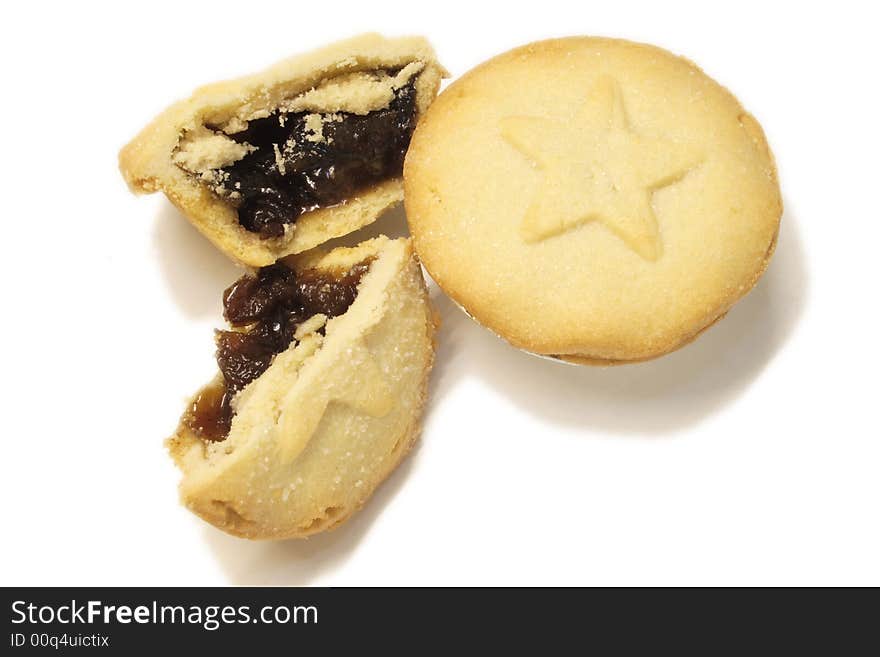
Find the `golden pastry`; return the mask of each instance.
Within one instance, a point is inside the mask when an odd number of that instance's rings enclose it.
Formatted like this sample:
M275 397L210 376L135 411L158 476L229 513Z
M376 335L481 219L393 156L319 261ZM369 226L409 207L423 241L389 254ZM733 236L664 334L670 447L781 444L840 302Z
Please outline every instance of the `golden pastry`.
M437 284L479 322L521 349L578 363L624 363L654 358L686 344L724 315L759 280L774 250L782 207L774 160L758 123L731 94L692 63L653 46L606 38L574 37L530 44L493 58L457 80L440 95L417 126L405 163L405 205L416 251Z
M219 375L194 397L167 446L183 473L180 489L182 502L192 511L224 531L247 538L304 537L338 525L361 506L408 452L417 437L433 355L434 324L420 268L408 240L379 237L352 248L338 248L327 253L310 252L246 275L225 292L224 307L230 330L217 332Z
M161 190L201 232L230 257L250 266L267 266L285 255L299 253L366 225L402 199L401 166L414 126L436 95L443 72L428 42L421 38L388 39L370 33L283 61L259 74L206 86L164 111L120 152L120 169L133 192L146 193Z

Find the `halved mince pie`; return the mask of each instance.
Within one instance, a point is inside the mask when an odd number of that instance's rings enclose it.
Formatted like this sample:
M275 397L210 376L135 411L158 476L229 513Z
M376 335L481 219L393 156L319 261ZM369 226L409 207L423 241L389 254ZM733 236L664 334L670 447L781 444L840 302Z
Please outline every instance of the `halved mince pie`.
M140 193L162 190L205 236L232 258L255 267L273 264L280 257L303 252L335 237L347 234L375 220L381 213L402 200L402 165L416 122L436 96L444 72L427 41L421 38L387 39L374 34L357 37L282 62L256 75L206 86L162 113L120 152L120 168L132 191Z
M333 527L359 508L410 449L417 435L433 356L434 320L428 304L424 281L409 240L379 237L354 247L296 256L244 276L224 293L224 312L231 329L217 332L219 375L195 396L167 445L184 475L179 489L184 505L225 532L249 538L302 537Z

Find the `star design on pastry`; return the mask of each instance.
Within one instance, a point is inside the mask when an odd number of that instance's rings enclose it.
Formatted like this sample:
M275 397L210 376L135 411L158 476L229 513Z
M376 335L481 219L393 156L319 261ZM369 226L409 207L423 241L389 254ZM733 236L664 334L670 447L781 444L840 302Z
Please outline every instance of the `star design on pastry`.
M348 367L347 375L328 383L307 405L294 407L281 413L278 422L280 430L280 458L283 463L291 462L305 449L331 403L344 404L369 417L384 417L395 407L395 401L382 369L362 338L357 338L340 358L344 361L335 366L337 370Z
M557 235L591 221L600 222L643 258L653 261L661 255L659 228L652 205L653 192L678 181L702 161L702 156L692 145L674 140L637 134L629 125L619 87L613 78L605 76L593 88L584 106L571 122L525 115L504 118L500 125L502 137L533 162L542 173L542 181L525 213L520 232L526 241L532 243Z

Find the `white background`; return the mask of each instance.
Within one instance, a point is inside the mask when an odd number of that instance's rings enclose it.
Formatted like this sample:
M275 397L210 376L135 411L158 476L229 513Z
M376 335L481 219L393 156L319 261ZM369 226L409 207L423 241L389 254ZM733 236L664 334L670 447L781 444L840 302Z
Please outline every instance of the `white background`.
M346 2L145 3L98 6L17 4L2 20L2 213L3 415L1 584L880 584L878 378L878 262L880 258L878 40L870 3L712 3L550 2L485 4ZM214 372L212 328L221 325L220 293L239 273L186 223L162 196L131 197L116 169L117 150L162 108L200 84L257 70L287 55L367 30L428 36L454 76L508 47L550 36L600 34L652 42L688 56L735 93L762 123L777 157L786 208L777 254L760 285L721 322L690 347L651 363L608 369L571 368L516 352L472 323L434 288L443 324L422 443L361 512L341 529L306 541L251 543L220 534L177 505L177 472L162 447L188 396ZM385 231L402 231L401 212L381 221Z

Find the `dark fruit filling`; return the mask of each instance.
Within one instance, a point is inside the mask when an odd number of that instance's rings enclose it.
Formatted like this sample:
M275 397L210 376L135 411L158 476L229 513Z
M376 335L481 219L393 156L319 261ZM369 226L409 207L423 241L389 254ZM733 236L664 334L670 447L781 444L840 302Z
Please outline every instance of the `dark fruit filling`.
M358 191L401 174L404 159L416 121L416 91L411 82L397 90L388 107L361 115L348 113L320 114L320 134L316 134L313 123L307 122L307 117L316 118L311 112L287 113L276 112L267 117L250 121L245 131L230 135L236 142L249 144L257 149L221 171L224 187L238 203L238 220L243 227L266 238L283 236L285 225L294 222L301 214L318 208L338 204Z
M254 275L245 275L228 288L223 294L224 316L230 325L239 330L217 330L215 337L217 348L216 357L223 379L222 385L204 388L193 402L185 421L195 433L207 441L222 441L229 432L233 411L230 403L233 396L267 369L275 356L297 341L294 336L301 322L317 314L327 315L328 319L345 313L356 298L358 284L369 267L371 258L354 266L340 277L325 271L308 270L298 274L281 263L262 268Z

